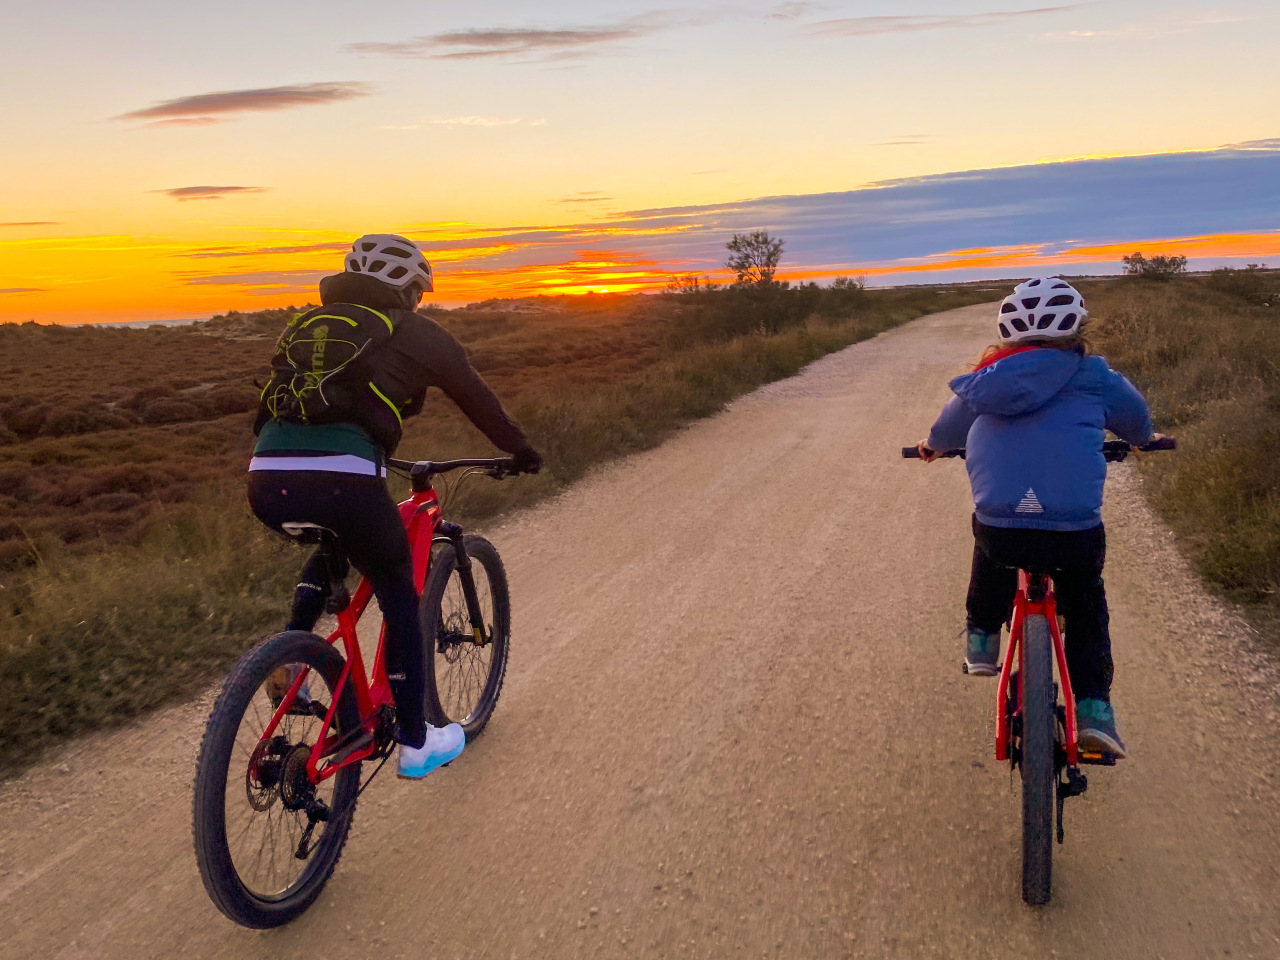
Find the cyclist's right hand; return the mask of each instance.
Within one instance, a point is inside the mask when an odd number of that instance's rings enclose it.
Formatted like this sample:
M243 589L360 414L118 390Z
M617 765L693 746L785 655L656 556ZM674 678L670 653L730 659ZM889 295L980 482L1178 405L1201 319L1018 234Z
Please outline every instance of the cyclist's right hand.
M917 443L917 449L920 459L926 462L933 462L942 455L938 452L933 450L928 444L927 440L922 440Z
M530 446L517 451L513 454L514 468L517 473L537 474L540 470L543 463L543 459L540 453Z

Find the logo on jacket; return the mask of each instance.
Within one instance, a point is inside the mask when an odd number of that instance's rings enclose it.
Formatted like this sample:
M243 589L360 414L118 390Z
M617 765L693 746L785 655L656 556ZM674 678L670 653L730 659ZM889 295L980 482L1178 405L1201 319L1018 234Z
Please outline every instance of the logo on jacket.
M1026 514L1039 514L1045 512L1033 489L1030 487L1015 509L1015 513Z

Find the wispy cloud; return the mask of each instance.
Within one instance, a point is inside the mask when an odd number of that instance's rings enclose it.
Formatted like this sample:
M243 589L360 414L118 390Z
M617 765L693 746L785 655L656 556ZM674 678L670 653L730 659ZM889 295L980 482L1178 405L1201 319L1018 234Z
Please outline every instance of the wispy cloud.
M43 288L25 287L14 287L10 288L0 288L0 294L19 294L41 292L45 292Z
M52 221L15 221L13 222L0 222L0 228L7 227L26 227L52 225L59 225L60 222Z
M221 199L227 196L265 192L268 188L252 186L187 186L151 191L149 192L164 194L180 201L203 200L212 200Z
M922 145L936 138L937 134L907 134L892 139L876 142L871 145L875 146L911 146Z
M1127 24L1101 29L1080 29L1047 33L1046 37L1051 40L1064 41L1150 40L1188 33L1207 27L1245 22L1249 18L1214 14L1200 14L1188 16L1182 15Z
M185 282L190 285L232 285L250 287L262 287L293 286L305 283L314 283L327 274L336 271L330 270L296 269L264 271L218 275L189 276Z
M585 191L561 198L556 202L564 204L581 204L605 202L615 200L611 197L605 196L598 191Z
M222 122L244 113L279 110L340 102L370 95L377 89L372 83L353 81L316 83L218 92L176 98L159 102L151 106L119 115L113 119L125 121L142 121L147 126L196 126Z
M344 48L348 52L400 57L457 60L500 58L520 60L563 59L590 55L610 46L676 27L706 22L707 15L693 16L666 11L655 11L610 24L592 26L471 28L416 36L407 40L351 43Z
M1280 152L1280 138L1274 138L1252 141L1248 141L1230 145L1224 149L1247 151L1276 152Z
M439 125L452 125L486 127L495 127L517 125L525 122L520 118L507 118L471 115L467 116L434 118L428 122Z
M771 9L766 15L766 19L777 20L795 20L800 19L814 12L830 8L828 4L816 2L784 2Z
M344 252L350 251L352 245L350 241L334 241L295 245L261 247L251 246L203 248L188 252L186 256L197 259L217 259L264 255L285 255Z
M437 125L475 127L505 127L521 125L540 127L549 125L544 117L533 120L475 115L468 116L442 117L433 117L416 123L408 124L379 126L378 129L392 131L405 131L421 129L425 125Z
M1056 6L1021 10L951 15L871 16L832 19L814 22L806 27L806 32L816 36L833 37L850 37L947 29L969 29L995 26L1027 18L1079 9L1093 4L1087 2Z

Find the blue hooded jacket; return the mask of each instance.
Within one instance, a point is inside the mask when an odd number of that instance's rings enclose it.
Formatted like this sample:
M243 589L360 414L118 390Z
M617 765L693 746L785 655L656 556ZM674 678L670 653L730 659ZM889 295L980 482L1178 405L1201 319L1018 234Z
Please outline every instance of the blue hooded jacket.
M939 452L964 447L978 521L989 526L1067 531L1085 530L1100 525L1106 465L1101 449L1106 429L1132 444L1145 443L1152 435L1152 422L1146 400L1126 378L1111 369L1103 358L1055 348L1040 348L1002 358L988 366L950 381L954 393L930 431L928 445Z

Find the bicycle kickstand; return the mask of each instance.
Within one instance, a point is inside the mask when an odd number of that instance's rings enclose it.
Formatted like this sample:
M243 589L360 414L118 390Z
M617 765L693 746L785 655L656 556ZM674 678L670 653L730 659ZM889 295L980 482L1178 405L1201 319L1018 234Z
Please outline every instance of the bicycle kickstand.
M1080 773L1077 767L1066 767L1066 779L1058 781L1056 795L1057 802L1056 833L1057 843L1061 845L1065 840L1064 823L1064 809L1065 799L1085 794L1088 785L1087 778L1084 774Z

